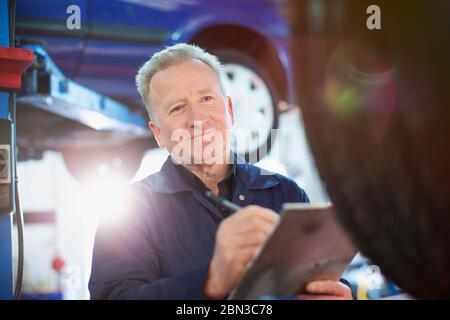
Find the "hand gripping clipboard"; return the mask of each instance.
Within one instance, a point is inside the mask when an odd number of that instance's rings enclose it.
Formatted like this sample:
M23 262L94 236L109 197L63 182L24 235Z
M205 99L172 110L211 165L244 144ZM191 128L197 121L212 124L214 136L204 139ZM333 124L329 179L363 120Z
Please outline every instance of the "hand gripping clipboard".
M314 205L301 203L288 203L283 206L279 222L272 233L265 242L256 258L249 265L246 273L240 283L231 293L228 299L261 299L264 295L291 296L304 293L307 283L316 280L339 280L341 275L346 269L358 251L352 243L346 233L338 223L333 212L333 207L329 204Z

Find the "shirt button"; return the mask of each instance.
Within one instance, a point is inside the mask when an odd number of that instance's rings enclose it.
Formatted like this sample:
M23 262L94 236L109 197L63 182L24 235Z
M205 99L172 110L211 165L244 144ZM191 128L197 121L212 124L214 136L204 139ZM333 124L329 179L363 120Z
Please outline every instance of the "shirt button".
M240 196L239 194L239 200L244 201L245 200L245 196L241 194Z

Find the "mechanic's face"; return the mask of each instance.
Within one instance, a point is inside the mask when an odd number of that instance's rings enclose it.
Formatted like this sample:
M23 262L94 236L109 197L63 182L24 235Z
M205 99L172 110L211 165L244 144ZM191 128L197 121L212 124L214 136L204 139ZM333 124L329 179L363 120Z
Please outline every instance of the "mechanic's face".
M201 164L224 163L224 155L229 155L229 137L231 127L234 123L234 118L231 99L223 95L218 76L210 67L201 61L196 60L171 66L156 73L150 81L150 103L152 107L153 120L148 123L160 147L165 147L176 161L188 164Z

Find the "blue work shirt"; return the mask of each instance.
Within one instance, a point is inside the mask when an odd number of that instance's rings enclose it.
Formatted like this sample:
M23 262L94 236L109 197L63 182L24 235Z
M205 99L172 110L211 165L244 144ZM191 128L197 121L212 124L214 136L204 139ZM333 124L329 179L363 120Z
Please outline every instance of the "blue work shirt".
M129 194L130 206L124 220L120 225L110 226L100 225L97 230L94 247L92 269L89 285L91 299L204 299L203 289L213 252L216 232L225 215L218 207L213 204L182 175L169 156L160 171L142 180L129 186ZM279 212L285 202L309 202L307 195L293 180L279 174L263 174L261 169L242 160L235 155L236 164L234 169L233 188L229 198L239 206L258 205Z

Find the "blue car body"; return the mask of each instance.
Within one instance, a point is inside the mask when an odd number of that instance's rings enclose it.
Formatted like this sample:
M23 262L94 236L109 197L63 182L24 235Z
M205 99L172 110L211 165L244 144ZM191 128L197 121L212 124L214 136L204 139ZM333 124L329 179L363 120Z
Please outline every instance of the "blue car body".
M193 42L208 46L201 36L208 30L212 30L215 44L220 43L225 30L229 30L227 37L236 38L236 44L244 31L264 41L276 54L276 61L268 61L276 64L282 78L278 80L284 98L289 98L290 61L287 41L291 32L276 0L249 0L245 1L233 0L216 1L206 0L167 0L163 1L147 0L53 0L16 0L16 36L20 39L37 38L44 43L49 54L66 76L101 93L123 102L136 110L143 109L134 85L134 77L139 66L155 52L170 44L181 42ZM65 24L71 14L67 9L74 4L80 8L81 28L70 30ZM245 51L249 48L237 48ZM257 55L259 50L253 50ZM227 39L228 43L234 40Z

